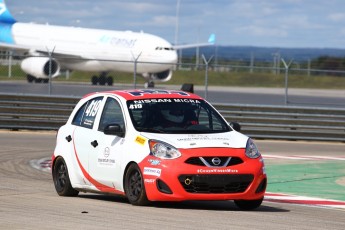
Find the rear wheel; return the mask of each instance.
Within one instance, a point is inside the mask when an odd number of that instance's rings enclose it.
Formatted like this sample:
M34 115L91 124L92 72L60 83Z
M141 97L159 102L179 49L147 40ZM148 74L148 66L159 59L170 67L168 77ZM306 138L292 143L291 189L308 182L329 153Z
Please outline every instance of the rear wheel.
M261 204L263 200L263 198L256 200L234 200L234 202L238 208L242 209L243 210L252 210L258 208Z
M126 172L124 184L125 190L126 195L130 203L134 205L138 205L141 206L149 204L149 202L146 195L143 178L141 172L139 168L136 164L131 164Z
M53 178L54 183L56 191L57 191L58 195L63 196L77 196L79 192L76 190L72 188L69 177L67 166L63 158L59 157L60 158L57 158L52 170Z

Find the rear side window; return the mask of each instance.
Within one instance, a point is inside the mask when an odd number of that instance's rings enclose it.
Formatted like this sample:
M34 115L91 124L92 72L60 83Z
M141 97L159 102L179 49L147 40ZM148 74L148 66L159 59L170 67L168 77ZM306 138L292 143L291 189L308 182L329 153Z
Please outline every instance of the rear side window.
M88 101L82 106L80 108L73 119L72 124L75 125L80 126L91 129L93 128L93 126L95 119L100 107L103 97L97 97Z

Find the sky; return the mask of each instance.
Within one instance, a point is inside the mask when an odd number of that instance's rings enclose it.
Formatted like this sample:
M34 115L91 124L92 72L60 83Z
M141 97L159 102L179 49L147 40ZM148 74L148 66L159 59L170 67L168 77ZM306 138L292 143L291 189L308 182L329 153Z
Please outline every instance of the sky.
M211 0L94 0L70 0L66 1L56 0L7 0L6 4L12 15L20 22L48 23L52 25L74 26L114 30L121 30L142 31L160 36L173 44L184 44L200 42L206 42L211 33L216 33L216 44L224 46L247 46L293 48L338 48L345 49L345 0Z

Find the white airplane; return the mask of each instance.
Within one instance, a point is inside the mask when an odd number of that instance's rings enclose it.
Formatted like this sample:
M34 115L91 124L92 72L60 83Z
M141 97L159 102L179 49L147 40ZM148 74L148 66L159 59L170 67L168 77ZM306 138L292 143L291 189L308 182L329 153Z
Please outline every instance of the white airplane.
M216 36L212 33L207 43L174 46L167 41L157 36L141 32L119 31L47 25L43 24L21 23L16 21L8 10L4 0L0 0L0 48L25 52L28 56L22 60L21 65L22 70L27 74L28 82L48 82L49 78L53 78L59 76L63 70L75 70L100 72L100 76L93 76L91 80L93 84L107 85L113 85L113 77L107 76L110 71L133 72L136 67L136 73L141 74L146 80L145 87L154 87L154 81L164 82L170 80L172 76L172 70L177 62L177 54L176 49L180 49L200 46L213 45Z

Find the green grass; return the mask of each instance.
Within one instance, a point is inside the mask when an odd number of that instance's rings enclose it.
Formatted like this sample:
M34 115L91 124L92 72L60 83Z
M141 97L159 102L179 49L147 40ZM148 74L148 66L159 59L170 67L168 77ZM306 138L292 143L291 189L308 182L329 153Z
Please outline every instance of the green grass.
M233 71L229 72L222 72L208 71L208 86L227 86L250 87L267 87L280 88L285 86L285 77L284 73L276 74L269 72L265 73L253 71L255 73ZM345 77L327 76L312 76L293 74L289 74L289 79L288 84L289 88L304 88L327 89L345 89ZM184 83L191 83L195 85L205 85L205 70L195 71L180 70L175 72L174 70L173 77L170 81L158 84L166 84L181 85ZM54 79L54 81L80 82L90 82L90 77L99 73L74 71L70 74L70 78L68 79L64 76ZM8 78L8 70L6 66L2 66L0 69L0 80L26 80L25 75L20 69L19 66L12 66L12 77ZM112 72L108 75L114 76L114 84L130 84L134 82L134 78L133 73L126 73ZM137 78L137 84L142 84L146 81L138 73Z

